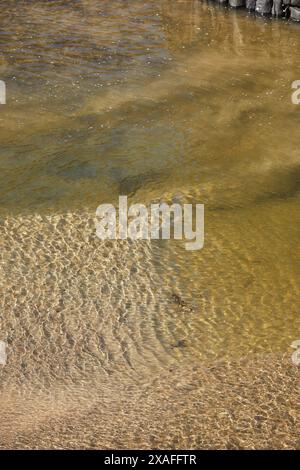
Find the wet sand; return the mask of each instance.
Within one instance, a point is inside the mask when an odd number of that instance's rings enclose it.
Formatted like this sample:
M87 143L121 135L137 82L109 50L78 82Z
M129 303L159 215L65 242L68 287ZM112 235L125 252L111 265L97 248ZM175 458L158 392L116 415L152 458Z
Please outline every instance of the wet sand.
M270 352L254 354L253 346L247 345L248 355L229 358L226 348L212 361L202 350L202 360L194 353L195 343L189 346L188 335L192 335L191 324L193 306L183 303L178 306L178 296L182 294L161 277L158 260L163 258L164 250L152 243L102 242L96 238L93 214L85 212L48 216L32 215L5 218L1 225L1 339L7 342L8 362L1 370L0 433L1 448L63 449L98 448L223 449L299 448L299 369L292 364L290 355ZM183 331L175 329L182 321L187 329L183 340Z
M7 83L8 104L1 108L0 147L0 340L7 343L8 363L0 368L0 447L10 448L298 448L299 369L292 365L290 343L300 337L299 176L299 108L291 103L291 83L300 77L295 51L299 49L298 26L287 22L271 21L195 0L104 1L4 2L1 20L0 78ZM100 242L95 235L94 212L99 203L115 203L125 193L131 202L147 204L163 200L205 204L205 245L202 251L186 253L184 241L122 242Z
M99 387L50 390L48 394L42 394L31 397L25 392L20 396L3 396L0 409L1 423L1 448L18 449L215 449L299 449L299 420L300 416L299 395L299 369L291 364L290 356L269 355L265 357L248 358L230 362L219 361L201 366L189 364L171 367L163 372L152 374L141 384L134 381L125 383L112 377Z

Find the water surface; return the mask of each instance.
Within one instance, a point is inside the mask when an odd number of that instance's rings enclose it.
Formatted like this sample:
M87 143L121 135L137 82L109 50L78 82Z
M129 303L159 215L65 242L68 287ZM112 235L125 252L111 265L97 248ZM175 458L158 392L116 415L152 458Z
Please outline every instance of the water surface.
M2 371L2 386L14 389L26 384L30 390L52 390L61 385L86 387L92 382L109 393L107 378L120 373L126 385L146 378L155 370L185 361L191 364L204 364L210 360L287 352L291 341L300 337L299 288L300 263L299 238L300 171L299 144L300 107L291 104L291 83L300 78L300 66L296 56L300 48L299 25L257 17L194 0L106 1L87 0L66 2L52 1L0 2L0 78L7 84L7 104L0 109L0 198L2 219L1 232L1 338L9 343L9 363ZM101 202L116 202L120 194L129 196L131 202L149 203L159 200L204 203L206 212L205 245L203 251L187 252L182 241L102 244L95 236L93 213Z

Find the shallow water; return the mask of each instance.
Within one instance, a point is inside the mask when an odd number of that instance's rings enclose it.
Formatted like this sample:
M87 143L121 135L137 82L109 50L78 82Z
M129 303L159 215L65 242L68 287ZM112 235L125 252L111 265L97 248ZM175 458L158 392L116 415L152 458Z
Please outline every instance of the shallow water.
M300 27L287 22L258 18L243 11L236 12L197 1L85 1L1 2L0 35L0 78L7 84L7 104L0 107L0 147L1 256L1 310L0 339L8 342L8 364L1 371L3 388L17 390L20 385L45 392L63 386L110 388L106 378L119 373L125 384L144 380L150 372L178 363L203 364L211 360L288 351L291 341L300 337L299 236L300 173L299 140L300 106L291 104L291 83L300 78L300 66L296 56L300 46ZM101 202L116 202L120 194L127 194L131 201L148 204L157 200L205 203L205 247L202 251L187 252L182 241L102 243L96 238L92 214Z

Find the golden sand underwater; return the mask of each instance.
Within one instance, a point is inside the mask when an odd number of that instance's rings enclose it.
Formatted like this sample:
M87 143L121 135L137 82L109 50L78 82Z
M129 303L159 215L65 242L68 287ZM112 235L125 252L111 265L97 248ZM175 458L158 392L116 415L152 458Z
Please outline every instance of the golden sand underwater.
M290 343L300 338L300 231L299 107L291 103L291 83L300 78L300 68L297 56L300 46L299 25L259 18L196 0L67 1L1 2L0 29L0 79L7 83L7 104L1 107L0 132L0 340L6 343L7 363L0 366L0 449L299 449L300 369L292 363ZM129 195L129 202L148 205L155 201L205 204L205 242L203 250L186 252L183 240L129 241L101 241L96 237L95 210L100 203L116 203L120 195Z
M299 369L292 364L290 355L275 353L249 355L236 360L221 358L204 361L202 365L188 353L189 345L179 341L171 327L179 318L192 315L193 308L183 302L179 305L172 286L162 285L159 270L155 269L155 248L148 242L101 242L95 235L95 220L90 212L64 215L7 217L1 225L1 311L7 312L1 323L8 345L8 363L1 370L1 448L104 448L158 448L173 449L220 448L224 449L281 448L299 448ZM162 323L167 317L169 324Z

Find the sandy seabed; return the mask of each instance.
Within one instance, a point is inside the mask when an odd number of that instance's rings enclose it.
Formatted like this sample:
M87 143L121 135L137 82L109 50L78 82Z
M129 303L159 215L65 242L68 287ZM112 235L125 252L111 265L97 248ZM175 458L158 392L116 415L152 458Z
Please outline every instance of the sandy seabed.
M8 362L1 370L0 433L0 449L78 449L85 448L108 449L300 449L299 428L300 409L299 396L299 369L292 364L290 355L262 354L228 360L197 360L193 355L181 354L180 348L166 347L166 338L174 342L169 324L165 322L166 313L176 322L177 307L168 295L169 286L164 287L154 266L151 245L147 242L136 245L126 242L100 242L95 236L93 216L85 214L70 215L6 217L1 224L1 339L7 342Z
M87 448L108 449L300 449L298 421L300 417L299 392L299 369L291 366L289 357L269 357L265 358L247 359L236 362L219 362L202 367L174 367L167 371L154 375L142 384L111 381L91 390L83 387L68 391L54 392L52 396L36 394L33 398L17 397L15 404L12 396L6 404L6 395L2 398L0 410L1 422L1 449L83 449Z

